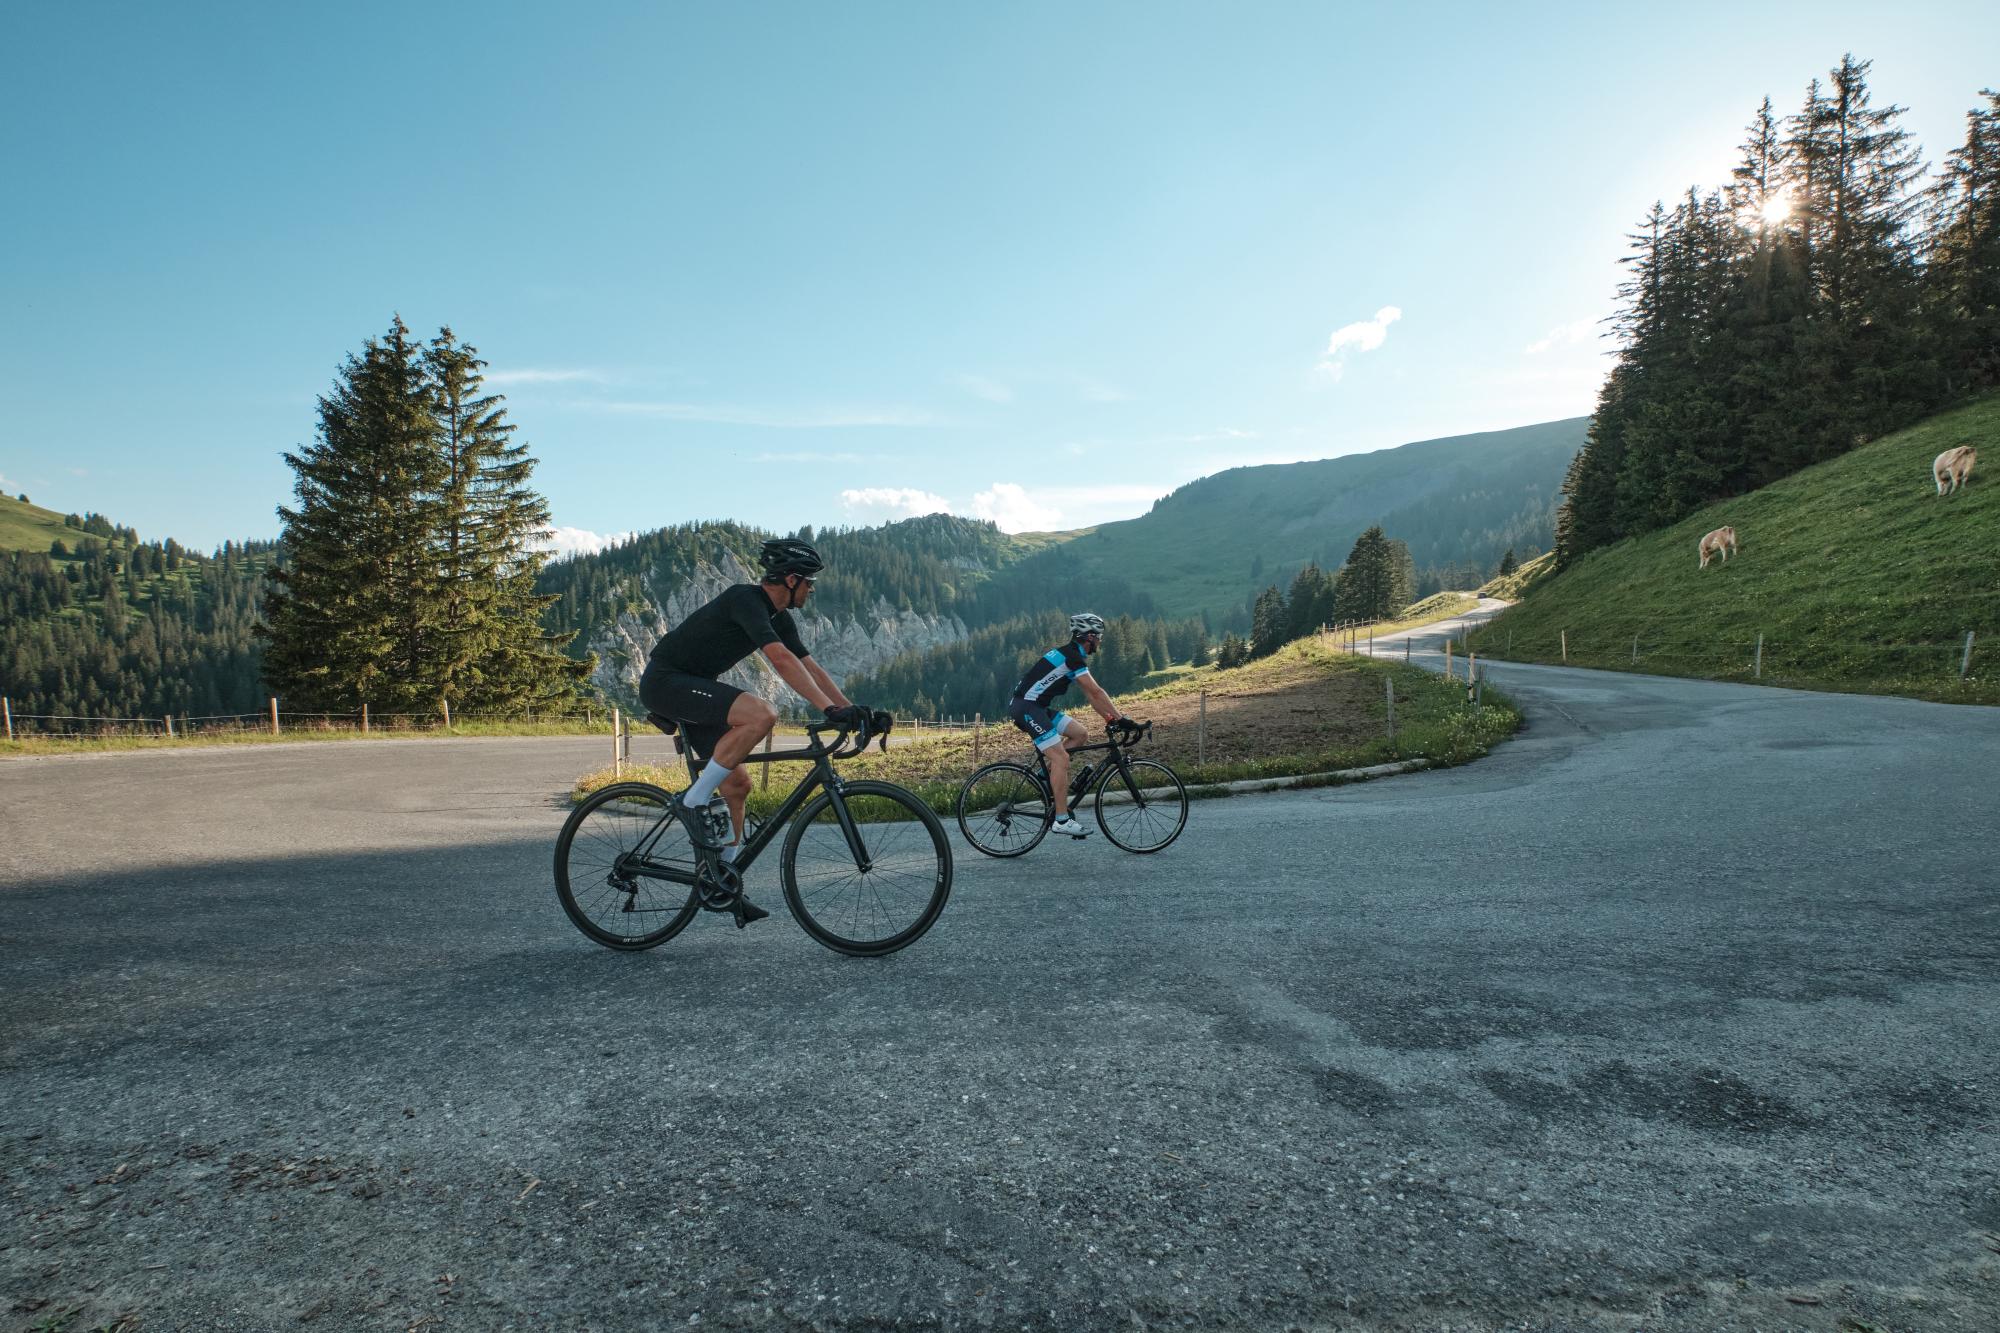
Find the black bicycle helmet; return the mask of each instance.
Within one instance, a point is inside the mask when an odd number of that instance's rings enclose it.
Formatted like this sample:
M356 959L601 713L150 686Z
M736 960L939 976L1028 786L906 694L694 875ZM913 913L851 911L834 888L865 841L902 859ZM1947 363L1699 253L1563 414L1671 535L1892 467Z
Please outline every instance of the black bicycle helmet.
M794 538L777 538L764 542L759 558L766 579L776 579L793 574L811 577L824 569L825 563L815 548L805 541Z

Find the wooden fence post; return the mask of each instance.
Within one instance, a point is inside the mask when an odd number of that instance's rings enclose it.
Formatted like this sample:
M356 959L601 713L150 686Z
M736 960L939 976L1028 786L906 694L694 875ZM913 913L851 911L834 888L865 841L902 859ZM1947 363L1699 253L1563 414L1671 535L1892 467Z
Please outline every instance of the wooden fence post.
M1969 672L1970 661L1972 659L1975 631L1967 631L1959 675L1961 679L1966 678Z
M1445 671L1447 679L1455 679L1455 674L1453 662L1453 647L1452 640L1447 636L1444 643Z
M1385 678L1387 727L1388 738L1393 744L1396 734L1395 703L1395 695L1393 678Z
M1761 664L1763 652L1764 635L1760 631L1756 643L1754 665L1753 669L1755 678L1761 679Z
M270 700L270 719L271 735L280 735L279 701L274 695Z
M361 706L361 730L364 734L368 734L370 730L370 723L369 708L368 704L364 701Z
M173 723L171 714L162 719L166 738L170 740L174 739Z
M1414 637L1413 632L1405 636L1405 658L1406 664L1410 661L1411 645Z
M1561 654L1563 663L1567 664L1567 652L1566 629L1560 631L1561 647Z
M1632 662L1636 664L1638 657L1639 636L1636 633L1633 638L1632 653Z
M449 731L452 727L450 706L448 699L441 699L441 703L443 719L443 723L445 730Z
M974 732L973 741L973 755L975 766L979 765L981 761L981 733L983 729L983 713L976 712L973 721Z
M14 738L10 700L4 697L0 697L0 718L4 718L6 740L11 742Z
M619 740L622 718L621 709L614 705L612 721L612 732L614 763L614 777L622 777L622 753Z
M1197 731L1197 764L1205 763L1205 744L1206 728L1207 694L1205 690L1200 692Z

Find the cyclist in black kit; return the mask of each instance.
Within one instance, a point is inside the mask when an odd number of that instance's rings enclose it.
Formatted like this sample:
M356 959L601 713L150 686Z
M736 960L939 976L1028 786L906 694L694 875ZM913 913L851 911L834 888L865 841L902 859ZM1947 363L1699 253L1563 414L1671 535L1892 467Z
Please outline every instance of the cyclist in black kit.
M1131 720L1121 713L1089 672L1087 659L1100 645L1106 622L1099 616L1086 612L1070 616L1071 641L1035 659L1017 685L1006 713L1016 726L1032 738L1047 767L1056 818L1049 831L1079 839L1089 836L1089 829L1068 813L1069 750L1087 741L1084 725L1049 707L1049 703L1066 691L1072 678L1079 683L1090 705L1109 723Z
M692 841L731 860L742 840L745 800L752 783L742 761L776 726L778 713L766 700L720 681L720 676L760 649L781 679L834 722L854 726L871 715L851 702L806 649L791 613L804 605L825 562L807 542L790 538L767 541L761 550L762 583L734 585L682 621L655 645L639 686L640 700L651 712L679 722L686 742L705 764L681 799L688 812L681 821ZM708 801L719 790L729 810L728 825L707 820ZM738 896L738 928L769 913Z

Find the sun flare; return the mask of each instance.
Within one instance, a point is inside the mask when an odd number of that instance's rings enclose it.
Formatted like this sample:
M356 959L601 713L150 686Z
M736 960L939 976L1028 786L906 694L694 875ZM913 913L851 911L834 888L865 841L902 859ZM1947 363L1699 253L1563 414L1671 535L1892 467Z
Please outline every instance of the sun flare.
M1761 207L1761 219L1766 226L1776 226L1782 224L1792 213L1792 203L1789 190L1784 190L1770 196Z

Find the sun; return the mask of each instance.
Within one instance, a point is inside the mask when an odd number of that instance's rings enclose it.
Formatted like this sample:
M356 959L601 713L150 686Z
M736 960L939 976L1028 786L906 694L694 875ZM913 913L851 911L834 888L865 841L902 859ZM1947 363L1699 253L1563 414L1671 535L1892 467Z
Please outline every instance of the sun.
M1761 209L1761 219L1766 226L1776 226L1782 224L1792 213L1792 203L1789 190L1782 190L1768 197Z

